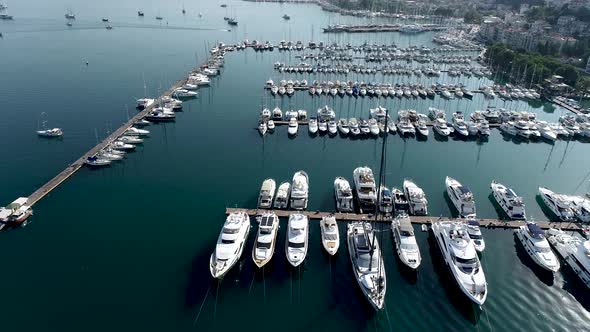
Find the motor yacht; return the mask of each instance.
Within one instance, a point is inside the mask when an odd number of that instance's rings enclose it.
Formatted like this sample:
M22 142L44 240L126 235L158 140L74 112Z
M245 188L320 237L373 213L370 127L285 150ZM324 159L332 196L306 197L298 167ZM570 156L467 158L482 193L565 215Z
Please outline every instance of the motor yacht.
M590 288L590 241L586 240L575 234L569 234L563 231L556 229L549 229L547 232L547 237L548 241L585 285L588 288Z
M281 120L283 119L283 115L282 111L279 107L275 107L272 112L271 117L274 120Z
M544 187L539 187L539 193L542 199L545 204L557 218L560 221L574 221L575 216L574 212L568 199L563 195L557 194L548 189Z
M223 277L235 264L241 256L250 230L250 220L248 215L244 212L232 212L227 218L224 224L221 232L218 238L215 250L210 258L210 271L212 276L218 279Z
M323 107L319 109L318 108L317 114L318 120L324 120L326 121L335 120L335 114L334 110L330 108L327 105Z
M319 121L318 128L320 133L326 133L328 130L328 121L322 119Z
M151 133L149 131L145 129L141 129L133 127L129 127L125 132L125 135L128 136L147 136Z
M360 134L360 130L358 120L355 118L350 118L348 124L349 122L350 133L352 136L356 136Z
M494 180L491 184L492 193L494 198L510 219L521 220L526 220L525 205L522 198L517 195L513 190L499 183Z
M318 131L318 123L316 118L313 117L309 119L308 125L308 129L310 134L316 134Z
M376 207L377 200L377 196L375 180L371 168L365 166L356 168L353 172L353 176L355 187L356 194L359 205L360 212L363 213L375 211Z
M409 213L412 215L428 215L428 202L425 195L424 191L419 187L411 180L406 179L403 183L403 191L408 201L409 205Z
M97 154L97 158L102 159L110 160L111 161L115 161L122 160L124 157L124 155L114 153L110 152L113 150L104 149L106 150L102 150Z
M334 187L336 204L336 208L338 212L354 212L353 199L353 194L349 182L345 179L341 177L337 177L334 182Z
M288 129L288 134L292 136L297 135L299 125L297 119L293 117L289 120Z
M515 230L515 233L527 253L533 261L543 268L549 271L556 272L560 269L560 265L559 261L551 249L547 240L545 237L545 232L536 224L531 222L527 222L526 225L521 226Z
M420 120L416 123L415 128L417 133L424 137L427 137L429 134L429 130L427 126L425 121L421 120Z
M452 178L447 176L445 182L446 189L449 197L457 211L460 217L465 218L475 218L476 216L475 200L471 191L468 187L464 186L459 182Z
M198 94L196 91L192 91L180 88L175 90L174 90L171 95L172 97L177 98L195 98L199 95Z
M348 134L350 131L348 121L346 118L342 118L338 120L338 129L342 135L348 135Z
M587 197L578 196L562 195L569 203L573 211L575 216L580 222L585 223L590 222L590 199L586 198Z
M527 121L518 121L515 123L513 125L516 130L517 135L518 135L524 138L529 138L531 134Z
M176 116L174 112L170 109L166 108L156 108L145 116L145 119L154 122L174 121Z
M410 220L407 214L400 214L393 219L392 222L391 227L397 253L403 264L415 271L421 263L421 256L417 242L414 234L414 230Z
M113 141L109 146L110 148L118 150L122 150L126 151L129 150L133 150L137 147L136 146L131 144L125 143L121 141Z
M253 247L252 254L252 258L256 266L260 268L270 261L274 253L279 226L279 219L275 213L263 213L258 219L259 223L258 232Z
M261 187L258 200L258 208L267 208L267 209L272 207L273 199L275 194L276 186L276 182L272 179L269 178L264 180Z
M142 98L137 100L137 108L141 110L145 109L145 108L149 107L154 104L155 100L156 99L146 98Z
M483 305L487 297L487 284L484 272L482 267L473 242L468 233L464 224L459 222L443 221L433 223L432 228L436 241L446 263L453 275L460 289L471 301L480 306Z
M538 121L537 123L537 127L542 137L552 142L556 140L557 138L557 133L551 128L547 122L543 121Z
M375 119L369 119L368 122L369 132L370 130L371 135L376 136L378 136L380 132L380 130L377 124L377 120Z
M365 119L361 119L360 122L360 126L359 124L360 131L363 135L367 135L370 134L371 130L369 124L369 122Z
M444 119L440 118L438 118L433 121L433 130L438 134L444 137L449 136L451 131L449 127L448 128L447 123Z
M279 185L274 202L274 208L277 209L285 209L288 207L291 187L289 182L284 182Z
M338 131L337 125L335 121L334 120L330 120L327 125L328 127L328 134L331 136L336 135Z
M466 229L469 236L473 242L476 250L481 253L485 250L485 242L480 228L480 224L477 220L471 219L472 220L467 220L466 224Z
M263 120L260 120L258 124L258 130L260 134L260 135L264 136L266 133L268 129L267 124L267 122Z
M287 234L286 233L285 249L287 260L294 267L299 266L304 260L306 256L308 248L308 218L304 214L294 213L289 216Z
M407 214L409 211L409 204L408 200L403 191L397 188L393 187L391 190L393 198L393 204L394 210L396 215L403 213Z
M322 218L320 222L321 237L323 246L326 251L332 256L336 254L339 248L340 239L339 238L339 231L337 222L334 215L330 215Z
M23 225L28 218L34 213L31 207L28 203L28 197L19 197L11 203L5 207L0 207L0 231L6 226L12 226Z
M397 129L400 135L404 136L407 135L414 135L416 132L414 125L407 119L400 119L400 120L397 125Z
M143 139L142 139L137 136L129 136L123 135L125 136L120 136L117 140L117 141L130 144L139 144L143 143Z
M292 181L291 191L290 198L290 203L291 209L300 210L304 210L307 208L309 191L309 181L307 173L303 171L299 171L294 174Z
M386 291L386 277L383 260L379 244L369 223L357 222L350 222L347 227L347 245L350 259L355 278L357 281L361 290L371 305L376 310L383 310Z
M379 211L384 214L389 214L393 213L393 199L391 191L387 187L383 186L381 186L378 198L379 202L378 207L379 205Z
M470 136L469 135L469 131L467 126L464 120L462 112L456 112L454 113L453 114L453 122L454 132L464 137Z

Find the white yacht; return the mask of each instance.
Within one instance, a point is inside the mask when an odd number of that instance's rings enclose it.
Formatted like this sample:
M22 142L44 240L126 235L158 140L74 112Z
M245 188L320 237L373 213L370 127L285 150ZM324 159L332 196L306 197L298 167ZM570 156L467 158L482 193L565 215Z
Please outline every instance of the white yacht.
M588 288L590 288L590 241L586 240L575 234L569 234L557 229L549 229L547 232L549 242L559 254L568 264L585 285Z
M469 136L469 131L463 117L463 114L460 112L455 112L453 115L453 122L454 132L461 135L465 137Z
M114 141L108 146L111 148L117 150L123 150L125 151L129 150L133 150L137 147L134 145L130 144L119 141Z
M399 214L392 222L392 232L395 243L397 253L400 259L405 265L414 270L418 268L421 263L421 256L417 242L414 234L414 230L409 217L405 214Z
M434 131L440 135L445 137L450 135L451 131L449 127L448 128L447 123L444 119L438 118L437 119L433 121L433 127Z
M174 90L171 95L172 97L179 98L196 98L198 95L199 94L195 91L191 91L184 89L180 88L175 90Z
M104 159L112 161L116 161L121 160L124 158L124 155L114 153L110 152L113 150L107 149L103 149L105 150L101 150L97 155L97 158L100 159Z
M515 230L515 234L522 244L524 248L533 261L543 268L549 271L556 272L560 269L560 264L557 258L551 249L547 240L545 237L545 232L536 224L531 222L527 222L526 225L521 226Z
M215 278L222 278L241 257L250 229L250 220L248 215L244 212L234 212L228 216L224 224L221 232L218 238L215 250L210 258L210 269L211 275Z
M403 119L398 122L397 127L399 134L403 136L407 134L411 134L412 135L416 133L415 127L414 127L410 121L406 119Z
M312 118L309 119L308 128L310 134L316 134L318 130L318 124L317 119L312 117Z
M275 127L275 124L273 120L271 119L270 118L267 122L267 129L270 131L274 131Z
M130 136L148 136L150 133L150 131L145 129L141 129L133 127L131 127L125 131L125 135Z
M372 170L368 167L357 167L353 172L353 176L355 187L356 194L359 205L360 212L363 213L367 212L375 211L376 207L377 199L376 185Z
M319 120L318 128L320 133L326 133L328 130L328 122L326 120L320 119L322 120Z
M465 218L475 218L476 216L475 200L471 191L468 187L464 186L459 182L452 178L447 176L445 180L446 189L449 197L453 203L458 212L460 217Z
M341 177L337 177L334 182L334 186L336 205L337 211L342 212L354 212L353 199L353 195L352 190L348 181Z
M461 290L471 301L480 306L483 305L487 297L487 284L484 272L482 267L473 242L467 232L465 225L459 222L443 221L438 221L431 226L438 245L443 255L445 261Z
M36 131L37 135L44 137L59 137L63 136L63 132L62 129L58 128L51 128L53 129L48 129L40 130Z
M339 248L340 239L339 238L339 231L337 222L334 215L330 215L323 218L320 222L320 226L322 242L324 249L332 256L336 254Z
M347 227L347 245L353 271L360 288L371 305L374 309L379 310L383 309L386 291L386 277L383 260L379 244L369 223L357 222L350 222Z
M562 195L569 203L573 211L576 218L581 222L586 223L590 222L590 199L586 198L587 197L578 196Z
M358 120L355 118L350 118L349 121L350 134L353 136L356 136L360 134L360 130Z
M117 140L117 141L130 144L139 144L143 143L143 139L136 136L129 136L123 135L125 136L120 136Z
M259 195L258 204L258 208L272 208L273 199L275 194L276 186L276 182L272 179L268 178L263 181Z
M429 135L429 130L426 124L426 122L422 121L418 121L415 126L416 132L420 134L421 136L426 137Z
M156 99L146 98L139 98L141 99L137 99L137 106L135 106L139 109L144 109L154 104L155 100Z
M292 266L295 267L299 266L304 260L306 256L308 247L308 217L302 214L294 213L289 216L288 226L287 235L286 233L287 238L285 242L285 250L287 259Z
M292 118L289 120L288 129L288 134L292 136L296 135L298 131L298 122L296 118Z
M379 204L378 204L380 212L384 214L389 214L393 213L393 199L391 191L387 187L383 186L381 186L378 198L379 200Z
M292 181L291 193L290 198L290 205L292 209L299 210L305 210L308 204L309 186L309 181L307 173L303 171L299 171L294 174Z
M568 200L562 195L557 194L548 189L544 187L539 187L539 193L542 199L545 204L553 213L560 221L573 221L575 215L573 210Z
M346 118L342 118L338 120L338 129L342 135L347 135L350 131L348 123L348 121Z
M288 206L290 195L290 183L288 182L284 182L279 185L276 195L274 203L274 208L279 209L286 209Z
M510 219L521 220L526 220L525 207L522 197L520 197L511 189L499 183L494 180L491 184L492 193L496 201L505 212Z
M368 124L370 132L373 136L378 136L380 132L380 130L377 124L377 120L372 118L368 120Z
M477 220L471 219L473 220L468 220L466 224L466 229L469 236L472 240L474 244L475 248L478 252L483 252L485 249L485 242L481 231L479 222Z
M334 120L335 118L335 113L331 108L326 105L327 106L321 107L323 108L318 109L317 114L318 120L323 120L327 121Z
M337 134L338 131L336 122L333 120L329 120L327 126L328 124L328 134L332 136Z
M261 268L270 261L274 253L276 244L276 239L279 227L279 218L273 213L264 213L258 218L259 222L258 232L253 247L252 254L252 258L257 267Z
M406 197L409 203L409 213L412 215L428 215L428 202L425 195L424 191L419 187L411 180L406 179L403 183L403 190Z

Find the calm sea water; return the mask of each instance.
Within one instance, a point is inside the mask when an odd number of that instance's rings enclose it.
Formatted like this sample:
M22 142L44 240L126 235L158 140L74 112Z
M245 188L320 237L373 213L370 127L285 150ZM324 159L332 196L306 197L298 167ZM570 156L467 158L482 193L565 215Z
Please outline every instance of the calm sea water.
M285 223L281 229L276 254L264 273L255 273L250 258L252 237L239 265L220 283L211 281L207 264L224 217L225 206L254 207L261 181L267 177L288 181L299 168L310 174L310 210L333 210L332 182L337 175L352 178L352 170L360 165L378 166L381 140L309 137L304 129L292 140L283 127L262 139L254 129L260 106L314 110L328 103L341 116L367 116L369 108L378 105L375 99L313 98L302 92L290 99L271 98L262 88L265 81L304 77L273 72L273 62L299 63L292 54L247 52L228 54L224 73L196 100L187 103L174 124L151 126L152 136L123 162L101 170L83 169L35 206L35 215L28 227L0 234L5 286L1 298L0 326L6 331L60 330L65 331L143 330L148 331L233 330L243 327L260 331L337 329L349 331L372 330L508 331L521 330L560 331L589 330L589 295L567 268L551 278L537 269L508 230L484 230L487 246L483 261L490 292L482 311L475 310L460 294L428 233L416 233L424 259L418 275L409 275L400 267L388 231L381 238L386 261L388 288L385 311L375 314L366 304L352 277L345 249L331 260L321 251L319 227L312 222L308 257L302 269L289 270L283 252ZM397 34L321 35L320 28L330 23L364 21L322 12L317 6L268 4L228 1L228 10L219 7L220 1L184 2L188 15L181 15L182 1L86 1L79 3L31 0L7 3L15 22L0 22L2 63L0 73L2 162L0 166L0 202L10 202L19 195L27 195L73 161L134 112L134 98L142 96L144 79L152 96L203 60L209 47L218 41L237 42L245 38L276 41L283 39L334 41L359 44L363 41L432 46L430 33L411 37ZM538 185L545 185L557 191L582 194L588 190L590 144L574 141L551 144L506 140L496 131L485 141L389 138L387 186L400 186L404 178L412 178L427 191L432 216L451 214L443 195L445 175L453 176L473 189L480 217L498 217L498 212L490 200L489 183L494 179L511 186L524 197L528 214L538 220L547 218L535 198ZM539 118L555 121L564 111L542 103L487 101L478 95L472 100L380 100L390 110L413 108L424 112L431 106L469 113L489 105L536 112ZM33 134L41 118L65 130L65 137L58 141L40 139ZM401 82L407 77L353 77L357 80ZM78 16L72 28L65 27L64 14L70 8ZM230 32L222 16L236 16L240 25ZM459 80L473 88L490 81L472 78ZM101 17L108 17L115 29L107 32ZM344 79L340 75L306 79ZM288 23L280 18L285 12L293 17ZM145 18L136 17L137 9L145 11ZM420 80L428 85L438 80Z

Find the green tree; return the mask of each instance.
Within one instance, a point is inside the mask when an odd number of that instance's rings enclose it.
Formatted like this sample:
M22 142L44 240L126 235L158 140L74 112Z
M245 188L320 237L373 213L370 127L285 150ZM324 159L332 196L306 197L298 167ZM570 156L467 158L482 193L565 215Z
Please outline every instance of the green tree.
M579 78L579 74L577 70L574 66L570 65L563 65L558 68L555 72L556 74L561 76L564 78L564 82L569 85L574 86L575 86Z

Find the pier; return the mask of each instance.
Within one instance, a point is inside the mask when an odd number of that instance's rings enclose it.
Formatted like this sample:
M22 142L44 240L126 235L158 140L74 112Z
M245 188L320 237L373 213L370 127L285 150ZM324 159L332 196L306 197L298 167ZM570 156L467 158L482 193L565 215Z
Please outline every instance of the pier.
M85 163L88 157L94 156L125 133L132 126L151 112L157 103L155 102L131 118L101 142L92 148L82 156L71 164L57 175L39 188L28 197L27 201L27 205L32 206L80 169ZM160 97L160 99L166 96L170 96L174 90L182 86L187 79L183 79L178 81L167 91Z
M226 208L226 215L236 212L245 212L250 216L257 216L266 213L273 213L282 218L287 218L294 213L299 213L307 216L311 220L320 220L325 217L334 215L337 221L343 221L347 222L358 221L375 221L375 216L370 214L343 213L333 212L309 211L270 210L264 209L253 209L231 208ZM477 218L476 220L480 223L481 227L490 228L495 228L514 229L524 225L524 222L511 220L487 219L483 219ZM542 229L559 228L563 230L580 231L584 228L580 224L572 222L571 223L561 222L535 221ZM422 224L429 225L439 220L446 220L464 222L464 219L430 216L410 216L410 219L413 224ZM377 221L380 222L390 223L392 218L378 218Z

